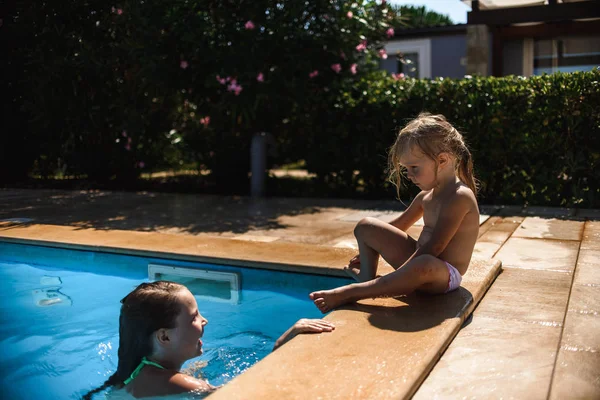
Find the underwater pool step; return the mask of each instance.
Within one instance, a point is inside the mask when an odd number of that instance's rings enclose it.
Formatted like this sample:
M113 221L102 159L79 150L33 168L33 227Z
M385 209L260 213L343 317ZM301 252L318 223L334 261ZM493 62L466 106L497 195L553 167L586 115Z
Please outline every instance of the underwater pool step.
M167 280L183 284L197 297L203 300L235 304L239 303L239 296L241 289L241 278L239 273L235 272L210 270L157 264L148 264L148 276L150 280Z

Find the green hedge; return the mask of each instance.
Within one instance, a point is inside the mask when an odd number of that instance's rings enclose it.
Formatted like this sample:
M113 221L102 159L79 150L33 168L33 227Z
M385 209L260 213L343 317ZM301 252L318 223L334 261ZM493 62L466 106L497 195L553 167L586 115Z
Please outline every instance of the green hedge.
M294 146L287 149L286 157L305 159L309 170L318 174L318 179L331 185L344 194L361 193L369 197L378 197L394 193L388 184L384 184L387 151L399 129L409 120L423 111L443 114L463 133L472 150L477 176L481 183L480 200L488 203L591 207L600 207L600 176L598 172L600 152L600 73L597 69L591 72L548 75L528 78L519 77L418 80L396 80L381 72L366 77L332 101L329 108L315 103L288 133L300 132ZM300 140L304 141L304 146L297 146Z

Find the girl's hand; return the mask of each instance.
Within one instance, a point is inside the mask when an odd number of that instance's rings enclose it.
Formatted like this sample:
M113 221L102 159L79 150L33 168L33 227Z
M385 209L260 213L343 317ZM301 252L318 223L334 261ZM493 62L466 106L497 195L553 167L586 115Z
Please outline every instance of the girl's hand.
M357 254L357 255L350 259L348 265L348 267L352 267L353 265L358 264L360 265L360 254Z
M320 319L300 319L279 338L276 342L274 346L273 350L275 350L285 343L290 340L297 335L303 333L313 333L330 332L334 330L335 326L331 323L327 321Z
M335 326L331 323L325 320L321 319L301 319L295 323L293 327L295 334L306 333L311 333L330 332L334 330Z

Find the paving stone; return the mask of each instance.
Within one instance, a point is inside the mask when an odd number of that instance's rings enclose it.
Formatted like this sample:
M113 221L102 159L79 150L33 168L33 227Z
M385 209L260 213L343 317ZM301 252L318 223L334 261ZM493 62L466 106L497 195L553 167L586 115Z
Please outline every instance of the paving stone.
M600 352L584 352L576 350L565 350L561 348L558 355L554 374L550 391L549 399L553 400L576 399L600 399Z
M600 250L600 222L592 221L586 221L585 224L583 236L581 244L581 249Z
M513 398L518 399L546 399L549 387L561 330L560 327L535 324L519 321L482 317L475 314L471 322L460 331L415 395L413 400L478 398L487 399Z
M402 212L395 211L391 211L389 212L385 212L377 214L376 218L377 218L385 222L389 223L399 217L402 213Z
M478 238L478 242L487 242L496 244L501 245L506 242L511 235L511 233L506 231L497 231L492 229L487 231Z
M348 222L352 222L356 223L363 219L363 218L370 217L376 217L381 214L382 214L382 212L377 210L364 210L362 211L354 212L339 218L338 219L342 221Z
M506 217L499 221L493 224L490 228L490 230L499 231L514 232L522 222L524 219L524 217L512 216L510 217Z
M419 225L413 225L413 226L409 228L406 232L407 234L413 238L413 239L418 240L422 232L423 228L423 226Z
M484 214L480 214L479 219L479 224L481 225L485 222L490 218L490 215Z
M276 236L266 236L247 234L242 234L244 235L239 235L235 236L236 239L241 240L257 241L262 242L271 242L279 240L280 238Z
M550 395L551 399L577 398L586 399L600 398L600 334L600 287L596 287L574 284L572 291L555 369Z
M575 221L566 221L554 219L545 219L537 217L527 217L519 226L511 237L536 238L566 240L581 240L583 232L584 224L583 222Z
M474 247L473 253L473 257L487 259L493 258L502 245L483 241L478 241Z
M497 224L501 223L502 219L502 217L492 216L482 224L480 225L479 232L479 237L480 237L485 233L490 230L496 224Z
M572 278L571 273L533 270L526 270L515 268L503 267L503 271L496 279L475 311L474 317L491 317L499 319L523 321L548 326L562 326L570 291Z
M579 243L575 241L565 241L542 239L512 238L512 236L502 247L494 257L502 261L504 267L513 267L517 268L567 272L573 272L575 267L576 262L579 249Z
M600 286L592 286L575 283L572 288L568 307L563 335L563 339L567 339L566 344L578 347L587 348L593 348L598 351L600 351L600 312Z
M575 283L585 285L595 285L600 286L600 250L596 250L580 249L574 281Z
M333 245L333 247L354 249L358 251L358 246L355 238L353 237L351 238L350 238L339 240L336 239L335 244L331 244Z

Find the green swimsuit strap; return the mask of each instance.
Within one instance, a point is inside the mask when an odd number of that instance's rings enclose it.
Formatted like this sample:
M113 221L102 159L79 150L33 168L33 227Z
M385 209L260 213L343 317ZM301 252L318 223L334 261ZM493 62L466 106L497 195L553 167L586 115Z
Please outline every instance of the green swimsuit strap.
M145 365L150 365L156 367L160 369L166 369L166 368L157 363L150 361L145 357L143 357L140 363L136 369L132 372L129 378L128 378L124 381L124 385L126 385L129 383L138 376L140 372Z

